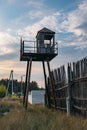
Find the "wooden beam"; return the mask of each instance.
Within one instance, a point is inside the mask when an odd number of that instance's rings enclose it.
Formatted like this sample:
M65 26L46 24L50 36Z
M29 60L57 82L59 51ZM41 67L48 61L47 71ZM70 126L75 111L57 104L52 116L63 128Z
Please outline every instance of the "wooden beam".
M23 107L25 104L25 99L26 93L27 81L28 73L29 61L27 61L27 65L26 74L25 85L24 90L23 103Z
M51 89L54 91L52 91L53 99L55 100L53 100L55 107L56 110L56 101L54 89L53 83L54 81L53 82L52 77L50 67L49 61L47 61L48 70L49 74L50 82Z
M44 75L44 79L45 83L46 92L47 100L46 98L47 101L47 105L46 103L47 107L51 108L50 107L50 99L49 90L47 84L47 78L46 73L45 64L43 60L42 62Z
M28 68L28 72L27 83L26 90L25 103L25 108L27 111L28 99L28 94L30 82L31 70L32 62L32 58L30 58L30 63Z

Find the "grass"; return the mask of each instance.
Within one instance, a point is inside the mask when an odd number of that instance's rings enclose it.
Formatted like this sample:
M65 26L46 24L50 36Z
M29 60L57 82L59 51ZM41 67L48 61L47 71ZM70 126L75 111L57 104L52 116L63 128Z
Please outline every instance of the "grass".
M41 105L30 105L29 103L28 109L26 112L22 106L22 103L21 103L17 100L10 101L6 100L7 101L0 101L0 105L1 104L5 105L10 108L9 109L10 112L5 116L1 116L0 119L0 130L87 130L87 119L84 119L79 117L69 116L67 117L66 113L65 113L58 111L50 110Z

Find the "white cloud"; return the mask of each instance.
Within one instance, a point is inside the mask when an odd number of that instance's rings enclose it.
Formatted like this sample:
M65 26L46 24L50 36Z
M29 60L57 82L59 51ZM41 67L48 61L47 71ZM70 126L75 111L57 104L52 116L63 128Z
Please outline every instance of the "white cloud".
M37 9L36 11L34 10L29 11L25 16L20 16L22 17L17 20L17 23L22 23L23 19L27 19L30 18L30 20L34 19L35 21L35 18L38 19L38 20L17 30L17 32L18 36L22 36L26 39L33 40L35 40L35 37L37 33L37 31L44 27L46 27L53 30L54 31L58 33L59 32L64 32L60 35L67 35L62 39L63 38L59 39L59 41L61 46L76 46L76 48L85 48L87 44L86 40L87 40L85 37L87 36L86 31L87 33L87 28L85 24L87 23L86 20L87 14L87 10L86 6L87 4L87 0L83 1L79 4L78 5L76 9L66 13L62 11L55 11L51 10L50 9L51 13L46 9L46 10L42 8L42 10L41 11ZM30 0L29 2L27 1L29 5L36 5L38 4L34 1L32 1ZM40 4L44 2L42 0L38 0L38 2L42 2ZM68 33L71 33L71 35L69 34L68 36Z
M36 19L41 18L45 16L45 11L37 10L38 11L35 10L33 11L29 11L28 15L26 16L29 18L32 20L32 19Z
M87 1L85 0L83 1L79 4L78 5L76 9L72 11L66 13L62 12L61 13L60 18L58 15L59 19L58 20L56 16L57 22L57 30L60 30L62 38L60 38L59 43L60 43L59 46L69 46L73 47L72 46L76 47L76 49L82 49L87 48L87 19L86 21L87 13Z
M27 3L27 5L37 8L39 8L43 7L43 0L36 0L38 1L32 0L28 0Z
M29 39L29 38L32 39L33 38L34 40L37 33L41 28L45 27L49 28L53 30L56 30L57 26L57 19L55 14L51 15L50 15L43 17L44 18L40 20L40 21L26 27L25 26L23 30L21 29L18 30L17 34Z
M3 0L8 3L7 4L11 5L15 5L19 6L19 5L23 7L23 6L35 8L39 8L39 10L42 6L43 8L43 0L35 0L37 1L33 0Z
M8 33L4 32L0 32L0 45L3 45L11 43L15 41L16 40L14 36L13 36Z
M85 34L84 30L82 28L78 28L81 27L79 26L85 23L87 23L86 19L87 15L87 1L86 0L82 2L78 5L77 9L76 9L72 11L67 14L67 19L63 21L62 25L65 30L69 32L73 32L74 34L79 35Z
M0 55L3 55L8 54L14 52L14 48L15 50L14 45L16 42L17 44L17 38L16 38L8 33L4 32L0 32ZM12 46L13 44L13 48Z
M43 5L43 0L36 0L38 1L30 0L31 1L26 0L25 2L28 6L35 7L33 6L40 7L42 6L41 12L39 9L35 9L30 11L26 13L26 15L21 16L15 20L14 21L15 24L20 26L24 25L24 26L19 28L17 28L16 33L20 36L24 36L22 37L32 40L30 39L35 39L35 37L37 33L37 31L44 27L47 27L53 30L53 31L66 33L68 32L73 33L73 36L69 36L64 39L64 43L65 41L67 42L66 45L74 45L79 46L86 45L86 39L84 42L84 39L86 35L87 29L86 25L87 23L86 19L87 15L87 1L85 0L78 4L77 9L74 10L66 13L62 11L60 12L61 11L48 10L46 9L44 3ZM23 22L23 20L26 24L26 19L30 19L31 21L37 19L37 21L34 21L32 24L31 22L28 26L28 22L25 26ZM9 4L10 2L14 2L17 3L17 0L8 0ZM11 38L5 34L8 39L11 39L12 37ZM63 40L59 40L61 41L61 45L63 45ZM8 41L5 40L1 40L3 41L3 43ZM81 40L79 40L79 39L81 35ZM24 3L22 0L22 4ZM7 31L10 32L10 30ZM60 34L63 35L65 34ZM70 41L71 39L71 43ZM10 40L9 42L11 42ZM74 38L76 39L73 39Z

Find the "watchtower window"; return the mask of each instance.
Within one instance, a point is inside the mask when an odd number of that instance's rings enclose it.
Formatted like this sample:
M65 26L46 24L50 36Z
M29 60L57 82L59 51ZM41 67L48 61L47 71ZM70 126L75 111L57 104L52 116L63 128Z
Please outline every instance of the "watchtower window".
M50 44L50 41L48 40L44 40L44 44Z

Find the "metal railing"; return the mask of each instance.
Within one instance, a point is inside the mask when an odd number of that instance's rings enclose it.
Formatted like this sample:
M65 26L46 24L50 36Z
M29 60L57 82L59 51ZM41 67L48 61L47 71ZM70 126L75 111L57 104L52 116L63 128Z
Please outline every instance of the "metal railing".
M49 44L45 44L47 43L37 46L37 42L35 41L30 41L24 40L23 42L22 40L20 47L20 51L22 54L25 53L43 53L54 54L58 54L58 43L57 42Z

